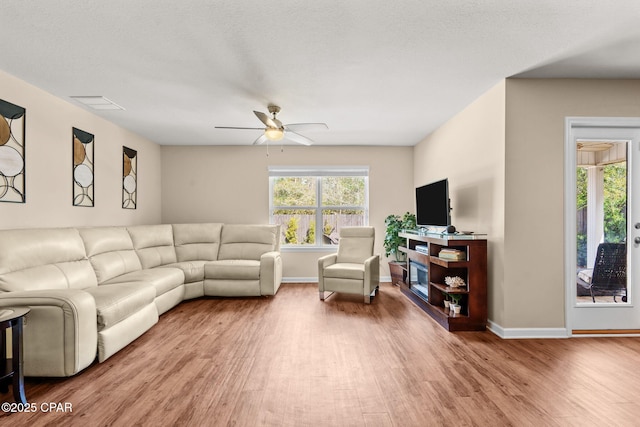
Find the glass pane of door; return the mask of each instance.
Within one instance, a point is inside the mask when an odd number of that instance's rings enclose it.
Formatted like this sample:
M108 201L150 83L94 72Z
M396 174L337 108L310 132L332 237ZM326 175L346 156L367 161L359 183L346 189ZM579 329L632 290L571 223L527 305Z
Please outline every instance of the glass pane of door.
M576 248L576 265L577 269L576 304L627 304L627 202L628 184L627 163L628 142L609 140L577 140L576 141Z

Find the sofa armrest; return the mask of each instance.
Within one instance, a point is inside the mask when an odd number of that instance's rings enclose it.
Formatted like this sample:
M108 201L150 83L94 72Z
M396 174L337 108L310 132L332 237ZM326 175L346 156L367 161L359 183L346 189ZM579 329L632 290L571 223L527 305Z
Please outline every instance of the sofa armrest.
M24 371L26 376L64 377L73 375L90 365L95 360L97 348L97 318L95 302L92 296L83 290L75 289L61 289L57 290L43 290L10 292L0 293L0 307L27 306L32 310L26 315L23 335L24 353Z
M318 283L319 291L322 292L324 291L324 277L323 273L325 268L337 262L337 254L332 254L326 255L318 259Z
M260 295L275 295L279 288L282 280L282 262L280 252L272 251L263 254L260 259Z
M379 272L380 270L380 259L379 255L374 255L366 259L364 263L365 267L365 274L364 278L365 288L364 292L370 294L379 286L380 276Z

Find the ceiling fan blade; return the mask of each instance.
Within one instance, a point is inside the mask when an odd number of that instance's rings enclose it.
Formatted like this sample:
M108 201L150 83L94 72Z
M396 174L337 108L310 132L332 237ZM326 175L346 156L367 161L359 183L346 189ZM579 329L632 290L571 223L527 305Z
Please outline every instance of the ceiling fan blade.
M262 144L267 141L268 141L268 139L265 134L264 134L259 137L253 142L253 145L258 145Z
M304 131L315 131L328 130L328 126L324 123L297 123L293 124L288 124L284 125L285 129L297 132Z
M233 127L219 126L215 126L216 129L231 129L250 130L264 130L264 128L258 128L240 127Z
M308 146L313 144L312 140L302 135L297 133L290 130L285 129L284 138L285 138L293 142Z
M258 111L253 110L254 113L260 120L263 123L268 127L275 128L280 128L282 124L278 121L271 118L266 114Z

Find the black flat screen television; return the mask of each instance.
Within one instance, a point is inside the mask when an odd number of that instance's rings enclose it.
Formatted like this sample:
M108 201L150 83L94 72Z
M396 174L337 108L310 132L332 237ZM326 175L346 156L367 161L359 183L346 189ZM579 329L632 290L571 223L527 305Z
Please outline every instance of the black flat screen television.
M449 196L448 191L448 179L445 179L416 188L416 221L418 226L422 227L437 226L446 227L451 225Z

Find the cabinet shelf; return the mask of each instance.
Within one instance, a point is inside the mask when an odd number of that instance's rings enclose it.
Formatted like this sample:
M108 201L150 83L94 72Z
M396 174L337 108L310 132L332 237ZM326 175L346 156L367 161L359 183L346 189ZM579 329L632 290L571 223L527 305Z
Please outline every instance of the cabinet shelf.
M430 286L431 286L443 292L445 292L451 294L469 294L467 287L457 287L459 288L451 287L447 286L447 285L430 282Z
M450 331L470 331L485 330L487 321L487 239L477 234L473 237L452 235L423 235L406 232L399 234L406 239L406 245L399 249L408 255L406 265L407 277L405 282L401 283L402 292L441 325ZM461 314L456 314L444 308L444 293L460 295ZM437 257L443 248L458 249L466 254L466 260L451 260ZM411 276L412 262L420 264L426 268L427 281L417 284ZM444 285L446 276L460 276L468 286L459 288L454 288ZM416 250L419 245L421 250Z
M459 261L455 260L449 260L441 258L434 256L430 256L430 262L443 267L448 268L461 267L465 267L469 265L469 261L463 260Z

